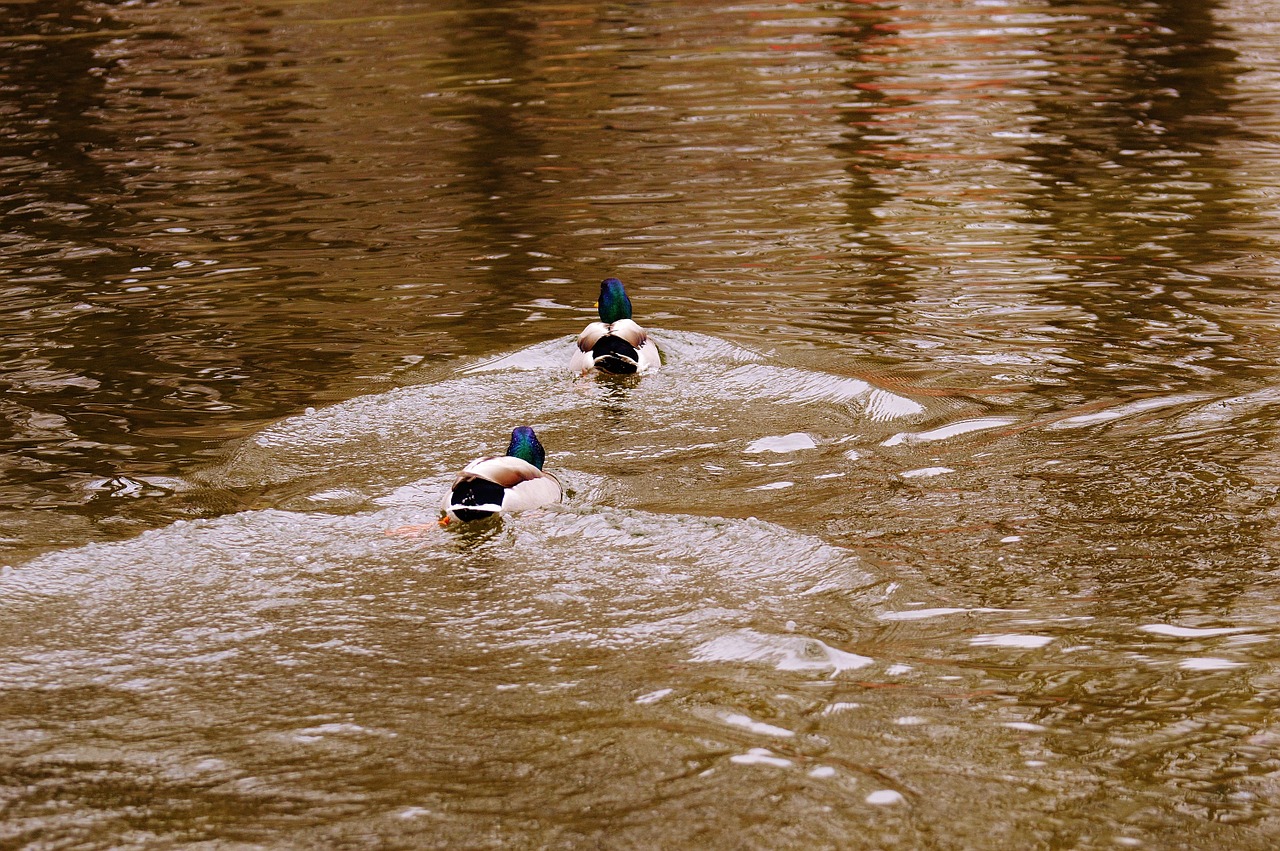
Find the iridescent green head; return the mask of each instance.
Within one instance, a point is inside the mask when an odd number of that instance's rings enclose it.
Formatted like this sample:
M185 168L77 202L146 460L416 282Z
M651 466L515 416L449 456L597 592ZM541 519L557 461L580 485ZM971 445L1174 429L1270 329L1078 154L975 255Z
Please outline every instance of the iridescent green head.
M506 454L523 460L542 470L545 460L545 452L536 435L531 427L523 426L514 429L509 447Z
M623 319L630 319L632 315L632 307L622 283L618 278L611 277L603 280L601 284L598 308L601 321L608 324Z

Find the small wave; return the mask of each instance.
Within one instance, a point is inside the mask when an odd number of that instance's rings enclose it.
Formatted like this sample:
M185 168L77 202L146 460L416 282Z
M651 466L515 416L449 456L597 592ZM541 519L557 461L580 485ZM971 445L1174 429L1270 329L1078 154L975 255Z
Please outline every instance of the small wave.
M587 647L630 648L704 639L708 633L747 624L761 607L784 610L808 593L857 588L869 579L851 553L767 522L612 510L581 512L563 509L520 515L490 534L456 534L440 529L418 510L401 506L348 516L266 510L174 524L125 542L90 545L47 555L0 574L0 598L23 653L0 653L0 681L12 684L97 683L121 686L142 681L179 681L211 665L233 666L264 656L286 665L320 651L362 664L394 663L399 652L392 637L407 629L448 639L437 651L418 648L448 669L448 646L542 648L544 653L574 655ZM800 664L849 669L860 658L823 645L822 660L793 636L780 647ZM427 520L417 538L387 537L386 531Z

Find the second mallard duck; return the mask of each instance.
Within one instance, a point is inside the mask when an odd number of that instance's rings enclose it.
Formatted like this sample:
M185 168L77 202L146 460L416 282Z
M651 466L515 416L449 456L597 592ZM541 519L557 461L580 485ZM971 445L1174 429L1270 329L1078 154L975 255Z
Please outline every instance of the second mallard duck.
M659 366L661 362L658 349L645 330L632 319L632 306L621 281L612 277L602 280L598 305L600 321L590 323L577 339L577 352L571 357L570 368L580 374L594 369L604 373L624 375L641 373Z

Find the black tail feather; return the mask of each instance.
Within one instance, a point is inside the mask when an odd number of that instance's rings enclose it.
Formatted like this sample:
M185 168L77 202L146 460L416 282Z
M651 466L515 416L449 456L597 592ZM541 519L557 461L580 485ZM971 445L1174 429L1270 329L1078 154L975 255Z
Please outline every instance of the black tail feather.
M622 375L633 374L638 372L639 354L635 347L620 337L608 334L599 339L591 349L595 368L603 372Z
M504 487L494 482L480 478L470 478L458 482L452 489L450 504L453 513L460 521L470 521L491 517L496 512L489 509L477 510L466 506L479 506L502 505L505 493Z

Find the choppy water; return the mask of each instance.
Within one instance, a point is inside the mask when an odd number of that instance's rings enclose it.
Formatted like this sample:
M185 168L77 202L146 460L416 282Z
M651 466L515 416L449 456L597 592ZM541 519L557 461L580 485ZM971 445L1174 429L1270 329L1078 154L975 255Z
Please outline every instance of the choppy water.
M1275 183L1280 178L1279 39L1266 4L1174 2L1090 5L929 2L450 6L408 3L209 3L10 5L0 15L0 172L4 173L0 465L0 624L0 844L37 847L1273 848L1277 838L1277 429ZM568 492L565 504L470 530L436 526L436 504L456 468L502 446L514 424L535 425ZM666 355L663 369L638 380L574 379L563 367L603 275L619 274Z

